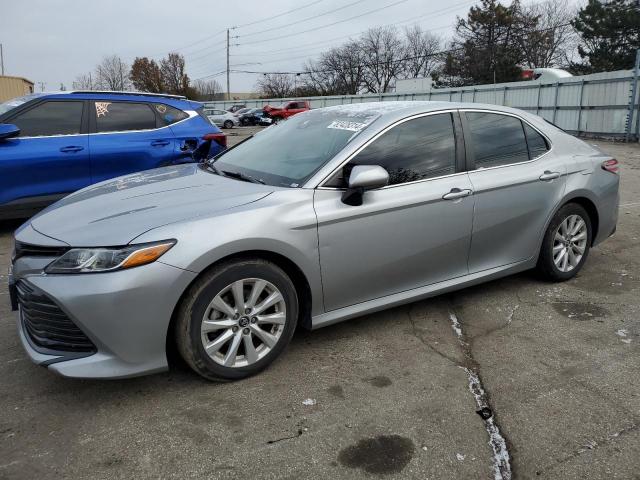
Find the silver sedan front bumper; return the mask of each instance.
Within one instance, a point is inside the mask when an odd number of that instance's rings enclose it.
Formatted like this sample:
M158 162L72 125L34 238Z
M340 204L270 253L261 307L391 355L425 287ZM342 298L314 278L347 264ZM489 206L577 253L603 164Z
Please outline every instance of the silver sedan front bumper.
M81 354L48 349L36 344L23 323L20 309L17 313L18 330L24 348L33 361L67 377L92 378L123 378L167 370L166 346L168 330L172 314L182 294L195 277L195 273L157 262L128 270L106 273L66 275L49 275L41 273L30 273L20 276L19 260L14 269L11 281L22 281L43 293L59 307L68 317L91 341L96 347L95 352Z

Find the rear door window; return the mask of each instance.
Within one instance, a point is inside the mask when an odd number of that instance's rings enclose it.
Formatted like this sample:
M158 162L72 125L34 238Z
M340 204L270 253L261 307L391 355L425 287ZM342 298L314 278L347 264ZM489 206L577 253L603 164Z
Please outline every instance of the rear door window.
M82 122L83 101L47 101L36 106L14 117L9 121L19 127L21 137L62 135L67 135L80 134Z
M522 162L530 160L522 122L518 118L495 113L475 112L465 112L469 127L476 168L485 168Z
M115 102L102 102L94 101L96 118L96 132L103 132L133 131L144 130L156 129L156 116L150 105L143 103Z

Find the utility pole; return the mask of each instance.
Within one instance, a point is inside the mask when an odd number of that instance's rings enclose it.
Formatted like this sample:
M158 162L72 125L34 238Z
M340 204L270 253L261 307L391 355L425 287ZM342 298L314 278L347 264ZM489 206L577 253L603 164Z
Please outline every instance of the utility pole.
M47 82L43 82L41 81L39 82L38 82L40 86L42 92L44 92L45 87L46 83Z
M3 52L3 46L0 42L0 74L4 76L4 69Z
M226 42L226 68L227 90L227 100L231 100L230 79L230 31L231 30L227 29Z

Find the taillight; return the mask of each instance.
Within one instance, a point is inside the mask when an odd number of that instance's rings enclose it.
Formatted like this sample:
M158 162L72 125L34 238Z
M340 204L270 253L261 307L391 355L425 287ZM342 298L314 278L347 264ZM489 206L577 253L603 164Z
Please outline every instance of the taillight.
M615 159L611 159L603 162L602 161L601 168L605 170L612 173L617 174L619 173L619 162Z
M227 146L227 136L223 133L211 133L203 136L203 139L209 141L214 141L220 145L221 147L226 148Z

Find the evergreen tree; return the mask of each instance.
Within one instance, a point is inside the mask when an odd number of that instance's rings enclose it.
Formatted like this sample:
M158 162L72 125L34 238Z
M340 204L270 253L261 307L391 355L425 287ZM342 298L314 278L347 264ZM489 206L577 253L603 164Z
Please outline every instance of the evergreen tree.
M482 0L481 4L471 8L466 19L458 18L454 40L451 45L451 51L447 54L441 77L437 79L439 84L452 86L508 82L520 79L521 73L520 65L525 57L519 41L526 31L530 31L537 24L537 18L526 15L522 10L520 3L516 0L510 6L505 6L495 0Z
M572 70L576 73L589 73L633 68L636 55L636 50L640 48L640 8L635 0L612 0L606 3L595 0L589 0L587 5L581 9L572 24L581 37L582 43L578 48L578 52L584 63L572 64Z

